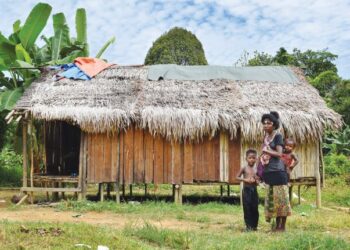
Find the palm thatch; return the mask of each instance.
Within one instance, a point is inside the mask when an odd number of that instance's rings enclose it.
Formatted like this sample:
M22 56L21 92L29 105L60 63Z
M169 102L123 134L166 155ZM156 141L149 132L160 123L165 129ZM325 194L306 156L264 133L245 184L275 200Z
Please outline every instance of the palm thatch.
M299 142L320 140L325 128L339 128L342 124L341 116L328 108L316 90L307 82L299 69L291 68L300 81L296 83L288 84L281 82L255 81L242 81L221 79L196 81L182 80L169 80L151 81L147 79L148 67L119 67L107 69L90 81L77 81L65 79L58 81L52 80L52 74L48 74L30 87L16 106L16 110L29 110L35 119L54 120L63 120L79 125L83 131L94 133L113 132L128 128L132 123L143 129L147 129L152 133L179 140L184 138L197 139L207 135L213 135L219 130L226 130L234 137L239 130L245 141L258 141L262 136L262 126L259 120L263 114L272 110L278 111L285 131Z

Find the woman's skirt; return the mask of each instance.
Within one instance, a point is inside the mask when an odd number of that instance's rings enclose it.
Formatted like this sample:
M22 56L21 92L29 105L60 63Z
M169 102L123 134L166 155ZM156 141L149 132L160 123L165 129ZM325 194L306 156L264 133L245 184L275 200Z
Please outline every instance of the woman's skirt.
M271 218L280 217L290 216L291 214L291 208L289 198L289 189L287 185L276 185L272 186L270 185L266 185L267 195L266 193L265 200L265 213L266 221L270 222Z

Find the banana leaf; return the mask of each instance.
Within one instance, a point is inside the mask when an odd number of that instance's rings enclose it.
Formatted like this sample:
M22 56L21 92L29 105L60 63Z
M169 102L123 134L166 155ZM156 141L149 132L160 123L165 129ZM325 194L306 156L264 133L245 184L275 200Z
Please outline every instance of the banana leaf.
M88 43L87 42L87 25L86 16L86 12L84 8L79 8L81 9L77 9L76 14L76 20L75 18L76 25L77 41L82 44Z
M33 63L32 62L32 60L29 54L23 47L21 44L17 44L15 48L16 56L18 60L24 61L28 63L29 64Z
M104 46L100 49L96 56L96 58L100 58L105 51L111 44L115 42L115 37L112 37L111 39L106 42Z
M12 110L16 103L22 95L23 93L23 88L17 88L13 90L7 90L1 93L0 98L0 111L7 110Z
M15 45L1 34L1 31L0 33L0 57L3 61L4 65L9 66L11 66L16 59Z
M39 3L33 8L20 31L19 36L20 39L22 44L25 49L28 49L34 45L37 38L44 28L50 15L52 9L50 5L45 3Z
M51 57L54 62L58 60L60 57L60 52L63 47L66 47L70 45L69 27L67 26L65 17L63 13L59 13L55 15L54 14L53 18L54 36L52 42L52 55Z

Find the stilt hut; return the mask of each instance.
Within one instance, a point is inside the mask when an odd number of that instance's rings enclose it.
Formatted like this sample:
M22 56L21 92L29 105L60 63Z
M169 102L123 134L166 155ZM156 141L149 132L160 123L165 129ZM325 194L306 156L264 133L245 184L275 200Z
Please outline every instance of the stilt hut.
M328 108L316 90L306 80L300 69L287 67L253 67L241 68L214 66L189 66L160 65L156 66L114 66L105 70L90 81L63 79L56 81L51 77L55 72L49 71L27 89L11 115L23 124L23 192L76 192L85 197L87 184L94 183L114 183L118 185L142 183L167 184L177 184L180 193L182 184L201 183L239 184L234 177L244 163L244 151L249 148L255 148L259 150L263 135L263 130L260 121L261 115L272 110L279 112L282 124L281 132L297 141L298 145L296 151L301 161L292 174L292 183L297 184L317 185L318 195L320 200L320 185L324 171L321 148L322 134L326 128L339 128L342 123L340 115ZM35 150L33 145L34 140L29 140L35 127L37 139L44 146Z

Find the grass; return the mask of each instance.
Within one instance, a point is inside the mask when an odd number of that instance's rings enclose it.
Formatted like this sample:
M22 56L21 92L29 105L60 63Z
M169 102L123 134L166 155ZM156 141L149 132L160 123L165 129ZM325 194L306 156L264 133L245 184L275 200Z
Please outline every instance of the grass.
M338 206L349 207L347 202L350 195L350 190L345 178L341 179L328 179L322 193L324 209L315 209L315 188L302 189L302 196L305 200L301 205L293 204L293 215L287 219L287 232L282 234L275 234L270 232L270 225L264 221L263 205L259 206L260 215L259 232L243 233L244 225L242 209L239 205L233 205L230 200L219 199L215 201L203 203L205 196L199 191L203 189L209 196L218 197L219 187L212 186L206 187L186 186L184 192L187 196L187 202L181 206L174 204L167 199L159 198L151 200L147 199L141 203L137 200L142 197L143 187L135 187L131 202L124 202L118 205L113 201L98 202L69 200L61 202L54 209L64 213L69 210L84 214L89 212L108 213L120 215L126 222L123 226L113 227L113 225L105 226L92 225L81 222L76 224L64 223L45 223L0 221L0 249L77 249L74 244L81 243L89 245L94 249L99 245L105 245L112 249L253 249L313 249L350 249L350 215L343 211L339 211L333 208ZM18 213L29 208L23 206L16 208L10 206L5 209ZM171 190L165 186L157 191L162 195L170 194ZM63 233L59 235L53 235L51 229L60 228ZM21 225L30 230L27 232L21 231ZM263 189L259 191L262 199L264 196ZM0 192L6 195L10 198L10 193ZM39 234L44 229L45 234ZM90 194L95 193L94 189Z

